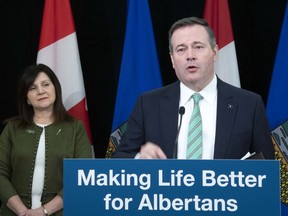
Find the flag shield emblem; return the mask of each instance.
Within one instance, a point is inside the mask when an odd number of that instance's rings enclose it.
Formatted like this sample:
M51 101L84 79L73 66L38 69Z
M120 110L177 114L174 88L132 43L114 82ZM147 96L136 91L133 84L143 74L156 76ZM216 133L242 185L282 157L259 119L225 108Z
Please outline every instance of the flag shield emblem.
M287 205L288 205L288 194L286 193L288 190L288 163L287 165L288 159L288 120L287 120L272 131L272 139L275 149L276 155L276 159L280 160L280 164L281 186L281 201Z

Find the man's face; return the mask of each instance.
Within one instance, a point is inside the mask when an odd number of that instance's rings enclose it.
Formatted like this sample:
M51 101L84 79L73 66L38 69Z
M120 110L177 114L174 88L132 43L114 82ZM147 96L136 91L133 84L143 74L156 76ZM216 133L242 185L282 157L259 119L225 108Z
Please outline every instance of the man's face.
M212 49L209 42L208 35L204 27L200 25L194 25L181 28L176 30L171 37L172 51L170 55L173 67L179 80L185 85L195 91L200 91L206 86L210 83L214 76L214 62L216 61L218 52L218 47L216 46Z

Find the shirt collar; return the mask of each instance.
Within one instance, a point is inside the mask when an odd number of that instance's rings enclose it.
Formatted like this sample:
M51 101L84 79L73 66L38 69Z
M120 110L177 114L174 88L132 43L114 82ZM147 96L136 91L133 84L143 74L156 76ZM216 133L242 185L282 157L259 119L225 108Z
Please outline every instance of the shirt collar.
M199 92L203 97L209 104L213 104L216 98L217 94L217 78L215 74L211 82L203 89ZM196 93L181 82L180 85L180 106L182 106L186 104L189 100L192 94Z

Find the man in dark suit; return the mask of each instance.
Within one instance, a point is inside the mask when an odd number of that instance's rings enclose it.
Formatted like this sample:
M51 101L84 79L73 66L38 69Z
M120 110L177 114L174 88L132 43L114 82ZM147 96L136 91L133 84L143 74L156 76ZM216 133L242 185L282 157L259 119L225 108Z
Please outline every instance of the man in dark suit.
M187 157L188 147L195 144L187 138L191 132L188 132L190 118L192 114L195 103L191 97L195 93L201 96L199 107L201 115L200 120L197 138L200 144L197 148L197 159L240 159L250 153L262 153L265 159L274 159L274 150L270 133L270 129L265 114L265 107L260 96L252 92L229 85L218 78L214 71L214 64L218 55L218 48L213 31L205 20L195 17L188 17L180 20L173 24L169 31L169 47L172 64L179 81L162 88L148 92L140 96L128 121L127 130L122 137L119 145L111 158L176 158L183 159ZM179 107L181 111L179 116Z

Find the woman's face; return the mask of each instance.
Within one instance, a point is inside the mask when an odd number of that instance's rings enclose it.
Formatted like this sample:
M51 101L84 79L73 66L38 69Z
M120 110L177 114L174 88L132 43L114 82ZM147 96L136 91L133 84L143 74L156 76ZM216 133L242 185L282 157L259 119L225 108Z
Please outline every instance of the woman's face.
M54 85L53 84L45 72L40 72L36 78L33 84L29 87L27 95L27 103L33 107L34 111L34 112L41 111L49 110L53 111L53 106L56 98L55 89Z

